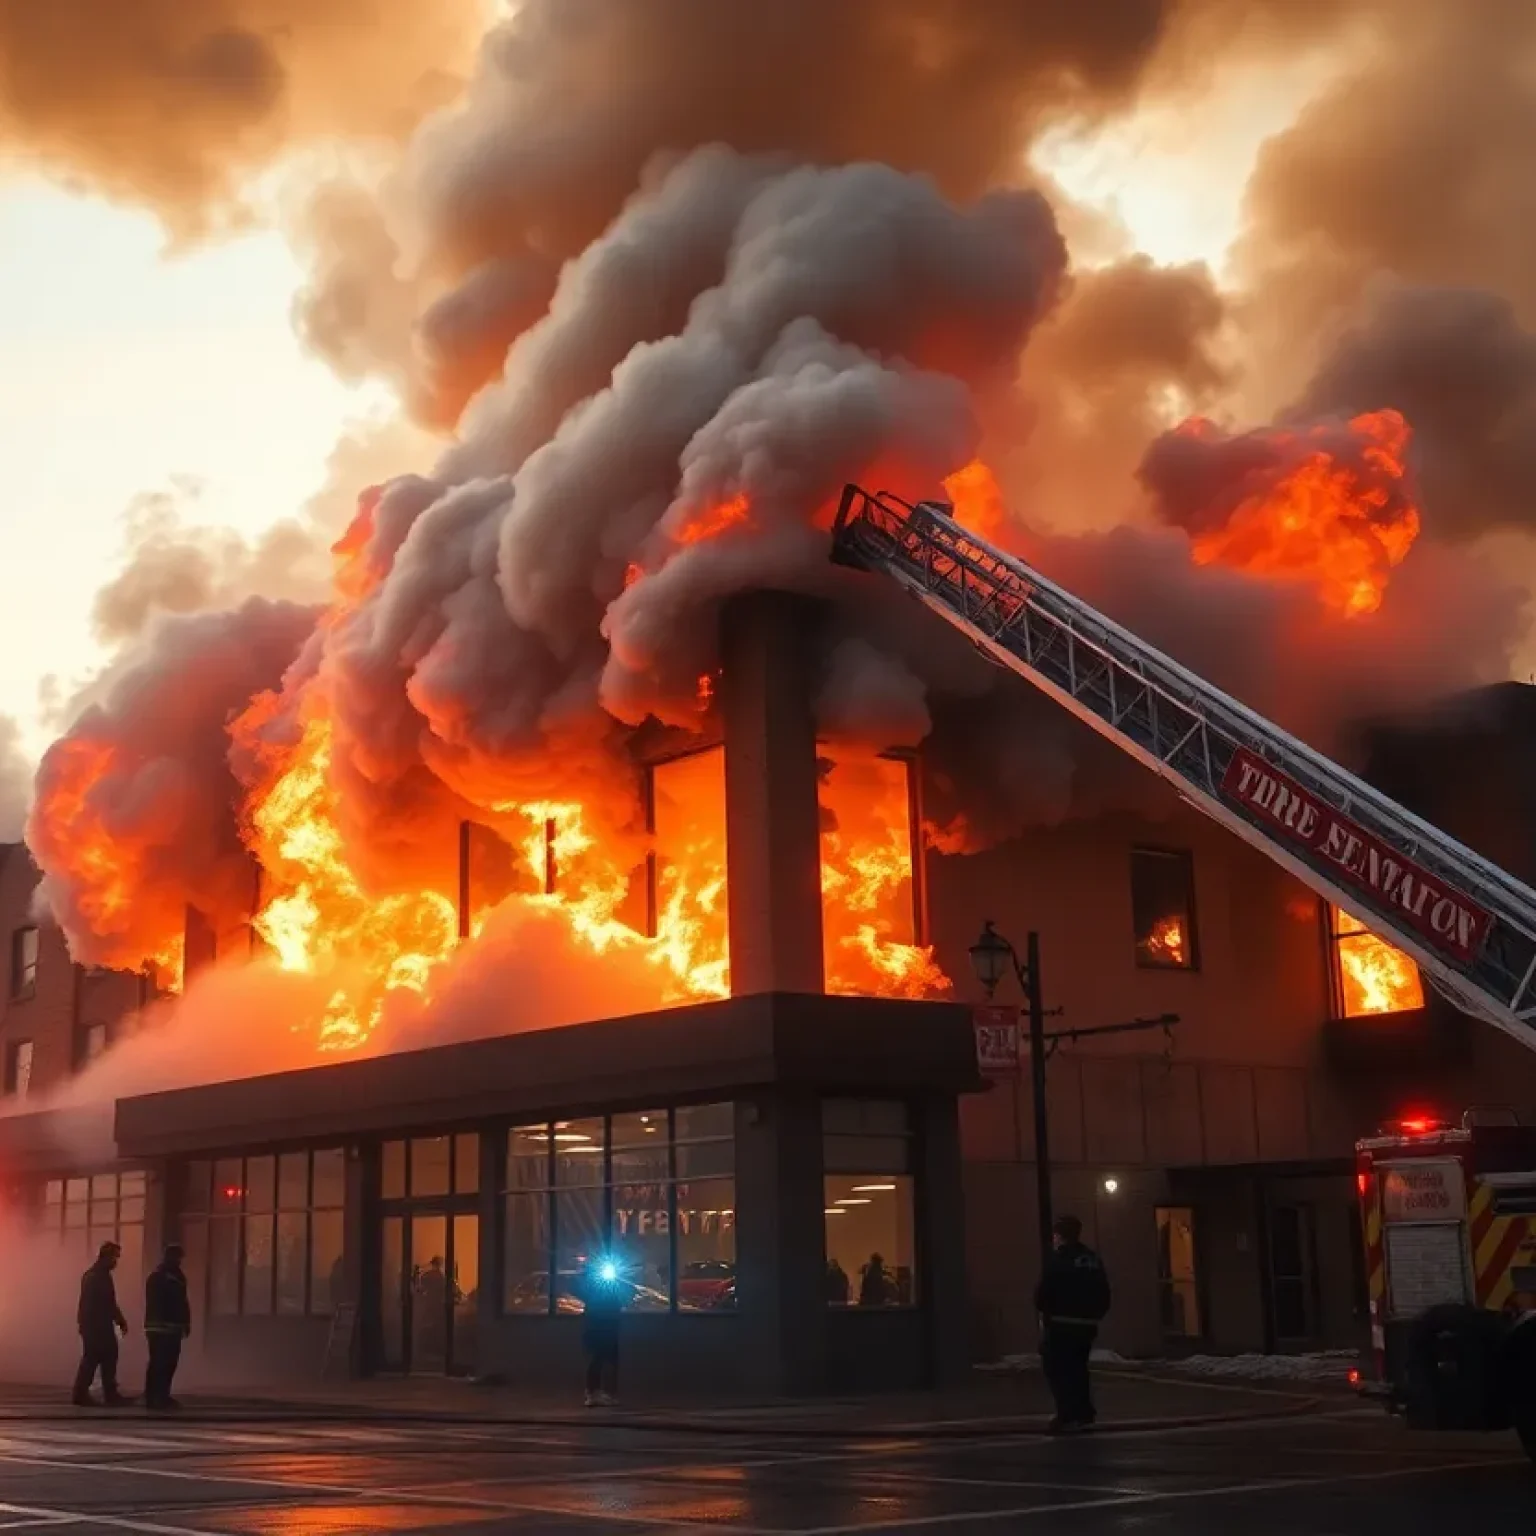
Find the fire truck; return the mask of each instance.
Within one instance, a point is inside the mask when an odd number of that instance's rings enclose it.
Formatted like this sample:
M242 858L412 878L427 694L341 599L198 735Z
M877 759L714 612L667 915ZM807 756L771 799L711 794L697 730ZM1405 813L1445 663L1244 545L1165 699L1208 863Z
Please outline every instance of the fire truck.
M1417 1428L1519 1429L1528 1452L1536 1459L1536 1127L1509 1110L1468 1110L1455 1125L1424 1115L1404 1118L1356 1145L1356 1174L1364 1237L1373 1369L1360 1383L1363 1393L1380 1398Z

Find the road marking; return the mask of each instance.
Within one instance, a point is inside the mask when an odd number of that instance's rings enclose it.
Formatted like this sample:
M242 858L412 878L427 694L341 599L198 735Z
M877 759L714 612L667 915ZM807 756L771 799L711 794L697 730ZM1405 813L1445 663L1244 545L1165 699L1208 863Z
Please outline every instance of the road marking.
M144 1533L148 1536L221 1536L221 1533L201 1528L175 1526L108 1515L104 1513L68 1511L45 1507L32 1507L0 1502L0 1513L23 1515L29 1519L17 1522L0 1523L0 1529L24 1528L27 1524L53 1526L72 1524L104 1526L116 1530Z
M1517 1466L1523 1459L1512 1456L1493 1464L1488 1459L1319 1477L1282 1480L1265 1480L1201 1489L1190 1489L1052 1503L999 1510L979 1511L862 1522L852 1525L811 1527L795 1532L793 1536L858 1536L881 1530L901 1531L945 1525L973 1524L1002 1519L1021 1519L1135 1505L1183 1502L1274 1492L1285 1492L1358 1482L1376 1481L1486 1468L1491 1464Z

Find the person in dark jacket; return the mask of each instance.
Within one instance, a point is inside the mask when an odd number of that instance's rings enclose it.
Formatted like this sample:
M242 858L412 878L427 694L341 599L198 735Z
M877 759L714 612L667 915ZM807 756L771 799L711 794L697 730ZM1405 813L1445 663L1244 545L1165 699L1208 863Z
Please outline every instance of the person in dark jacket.
M616 1405L621 1318L633 1287L624 1275L617 1258L600 1256L587 1260L579 1278L577 1289L583 1304L582 1341L588 1357L585 1402L587 1407Z
M1053 1249L1035 1292L1035 1305L1041 1321L1041 1361L1057 1410L1050 1429L1058 1433L1085 1430L1095 1422L1096 1412L1092 1399L1089 1363L1099 1324L1109 1311L1111 1295L1107 1273L1098 1255L1081 1241L1081 1223L1075 1216L1063 1215L1053 1225Z
M145 1406L153 1410L169 1410L181 1406L170 1394L184 1339L191 1335L191 1315L187 1281L182 1269L183 1249L178 1244L166 1246L162 1262L147 1278L145 1292L145 1329L149 1355L146 1373Z
M124 1406L134 1400L119 1391L117 1378L118 1342L114 1329L126 1335L128 1324L117 1304L112 1273L122 1252L114 1241L102 1244L96 1260L82 1275L77 1313L77 1325L82 1341L82 1357L73 1388L73 1402L80 1407L97 1406L89 1391L99 1369L105 1402L108 1407Z

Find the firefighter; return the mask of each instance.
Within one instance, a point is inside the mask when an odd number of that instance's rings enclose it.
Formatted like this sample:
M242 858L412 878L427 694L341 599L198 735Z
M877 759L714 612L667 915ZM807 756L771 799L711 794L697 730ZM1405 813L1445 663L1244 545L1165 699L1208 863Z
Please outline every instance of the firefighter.
M183 1341L191 1334L191 1317L187 1280L182 1269L183 1249L179 1244L166 1246L162 1262L147 1278L145 1290L145 1327L148 1351L144 1400L147 1408L154 1410L171 1410L181 1406L170 1392L178 1365Z
M1035 1305L1041 1321L1041 1364L1055 1402L1056 1414L1050 1426L1052 1433L1070 1433L1090 1428L1096 1420L1089 1373L1091 1352L1098 1326L1110 1308L1110 1285L1100 1257L1081 1241L1081 1223L1075 1216L1063 1215L1054 1222L1052 1251L1035 1292Z
M586 1262L577 1286L584 1310L582 1335L587 1357L585 1405L589 1407L615 1407L619 1353L621 1319L631 1289L615 1257L604 1256Z
M112 1274L122 1252L117 1242L102 1243L95 1261L82 1275L77 1313L77 1325L82 1341L82 1357L74 1384L73 1401L76 1406L88 1407L98 1405L89 1392L96 1373L100 1371L105 1405L109 1407L125 1406L133 1401L132 1397L120 1393L117 1380L118 1344L114 1329L127 1336L128 1324L117 1304Z

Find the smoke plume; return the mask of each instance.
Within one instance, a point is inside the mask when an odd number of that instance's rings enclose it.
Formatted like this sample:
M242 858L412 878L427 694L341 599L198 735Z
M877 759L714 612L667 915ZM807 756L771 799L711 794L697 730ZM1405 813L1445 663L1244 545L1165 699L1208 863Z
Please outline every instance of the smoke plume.
M211 917L238 920L250 911L255 876L237 834L238 794L228 763L228 722L253 694L277 683L315 620L310 609L254 597L233 611L165 618L98 683L67 730L45 753L37 774L37 798L25 834L43 876L39 896L63 928L76 961L133 969L152 956L168 962L179 946L189 902Z
M235 213L246 179L294 146L339 136L400 138L428 110L442 103L469 55L480 18L476 0L91 0L0 0L0 152L25 158L110 196L152 206L181 234Z

